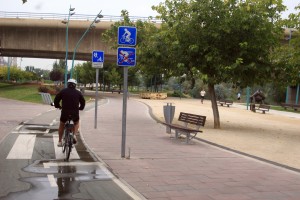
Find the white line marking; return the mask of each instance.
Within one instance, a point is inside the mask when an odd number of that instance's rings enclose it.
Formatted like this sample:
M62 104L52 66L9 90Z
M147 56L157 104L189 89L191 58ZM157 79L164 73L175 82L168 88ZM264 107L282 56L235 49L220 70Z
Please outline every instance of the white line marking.
M55 151L56 159L63 159L65 158L65 154L63 153L62 152L62 147L57 147L58 139L58 134L57 136L53 136L54 147ZM69 160L70 159L80 159L80 158L76 150L75 146L73 146L70 156Z
M51 162L45 163L47 162L43 163L44 168L56 167L61 166L76 166L74 165L79 166L89 166L93 165L98 166L96 165L100 166L102 165L97 162Z
M45 132L35 131L13 131L10 133L23 134L47 134L46 130Z
M56 182L56 178L55 180L54 175L47 175L48 177L49 182L51 187L58 187Z
M16 131L20 130L20 128L24 125L20 125L14 130L18 130Z
M34 147L36 136L37 135L19 135L13 146L6 159L31 159Z

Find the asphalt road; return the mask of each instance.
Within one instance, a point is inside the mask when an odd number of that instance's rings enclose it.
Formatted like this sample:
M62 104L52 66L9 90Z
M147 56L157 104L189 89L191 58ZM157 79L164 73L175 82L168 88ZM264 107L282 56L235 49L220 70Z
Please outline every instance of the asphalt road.
M116 183L116 179L105 166L105 165L96 159L83 144L80 137L77 145L73 148L69 163L63 160L64 156L62 149L56 146L58 138L58 124L60 111L54 109L49 106L49 111L35 116L29 120L24 120L29 113L25 114L21 112L30 112L30 110L14 109L15 113L8 112L11 119L13 115L23 116L14 120L10 120L9 124L4 122L4 117L0 118L2 128L1 133L2 138L0 145L0 199L14 200L33 199L105 199L121 200L134 199ZM16 108L20 102L12 101L0 98L0 107L10 105L5 109L14 108L13 104L16 103ZM93 107L93 104L88 104L86 110ZM27 107L26 103L19 105L21 107ZM35 115L35 110L30 114ZM4 111L5 107L0 109Z

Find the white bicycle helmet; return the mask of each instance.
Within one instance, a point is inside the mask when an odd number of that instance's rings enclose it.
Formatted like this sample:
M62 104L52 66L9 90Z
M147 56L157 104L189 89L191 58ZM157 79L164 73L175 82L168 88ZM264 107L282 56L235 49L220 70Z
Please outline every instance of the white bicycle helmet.
M74 79L70 79L69 78L68 83L72 83L76 85L77 85L77 81Z
M69 79L67 83L69 89L70 88L76 88L77 82L75 79Z

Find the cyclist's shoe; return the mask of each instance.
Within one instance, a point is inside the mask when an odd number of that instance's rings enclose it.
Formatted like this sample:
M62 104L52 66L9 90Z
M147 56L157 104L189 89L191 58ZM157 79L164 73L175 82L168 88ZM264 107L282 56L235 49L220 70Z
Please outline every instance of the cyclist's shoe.
M58 142L57 146L60 147L62 147L62 142Z
M76 137L73 137L73 144L76 144L77 142L77 141Z

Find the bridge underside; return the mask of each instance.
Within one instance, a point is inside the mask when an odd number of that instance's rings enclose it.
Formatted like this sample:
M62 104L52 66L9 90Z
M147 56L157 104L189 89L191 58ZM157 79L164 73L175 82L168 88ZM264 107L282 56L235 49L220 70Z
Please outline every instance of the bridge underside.
M59 20L19 19L0 19L0 56L15 57L41 58L56 59L65 59L66 53L66 25ZM81 38L91 23L90 21L78 21L74 20L69 22L68 31L68 60L72 60L75 49L76 48L75 60L91 61L92 57L92 50L100 50L105 52L105 62L116 62L117 56L116 50L111 50L111 47L104 43L101 39L103 32L109 28L112 23L110 22L101 22L95 26L97 28L92 29L86 34L84 38Z
M51 51L51 52L44 50L45 51L38 50L10 49L5 49L1 48L0 51L0 56L7 57L17 57L32 58L36 58L55 59L65 59L66 53L65 51ZM91 53L76 52L76 58L75 60L87 61L91 61L92 56ZM108 62L116 62L118 56L109 54L105 54L105 61ZM73 52L68 52L68 60L72 60L73 54Z

